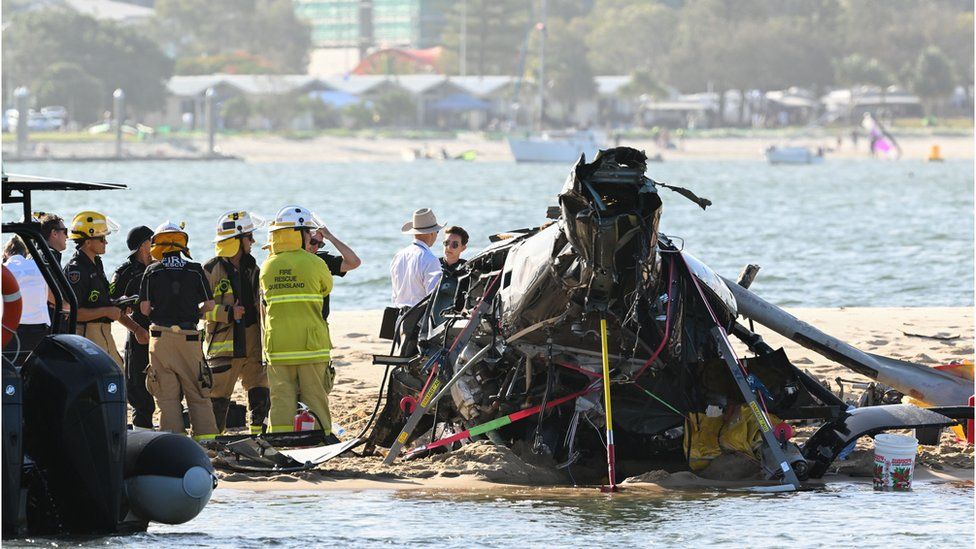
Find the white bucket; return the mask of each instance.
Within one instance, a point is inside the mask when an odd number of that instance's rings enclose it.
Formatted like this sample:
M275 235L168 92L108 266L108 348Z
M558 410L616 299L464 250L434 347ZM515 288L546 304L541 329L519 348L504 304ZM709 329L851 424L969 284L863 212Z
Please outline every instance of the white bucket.
M875 490L888 491L910 491L918 445L917 439L912 436L892 434L879 434L874 437L875 446L873 486Z

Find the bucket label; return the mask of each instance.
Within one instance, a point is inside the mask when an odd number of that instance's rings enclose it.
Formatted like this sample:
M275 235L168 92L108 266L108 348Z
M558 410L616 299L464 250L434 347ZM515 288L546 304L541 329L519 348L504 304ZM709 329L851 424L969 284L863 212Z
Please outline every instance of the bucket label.
M889 457L882 454L875 453L873 471L873 485L875 490L890 491L910 491L912 482L914 465L914 457Z

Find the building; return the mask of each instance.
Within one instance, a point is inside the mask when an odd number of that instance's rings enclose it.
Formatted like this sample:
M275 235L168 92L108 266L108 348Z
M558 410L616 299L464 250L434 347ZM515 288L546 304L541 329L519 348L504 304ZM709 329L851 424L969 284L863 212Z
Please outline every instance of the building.
M406 48L423 49L439 45L446 20L445 14L454 4L448 0L294 0L296 15L309 21L312 27L313 45L317 48L360 48L363 55L371 48Z

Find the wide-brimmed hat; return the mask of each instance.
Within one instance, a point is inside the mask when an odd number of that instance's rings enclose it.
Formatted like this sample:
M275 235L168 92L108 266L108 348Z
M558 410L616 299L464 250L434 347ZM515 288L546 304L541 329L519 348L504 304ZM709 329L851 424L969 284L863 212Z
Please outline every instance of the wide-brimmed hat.
M413 214L412 221L405 223L402 227L401 232L405 234L429 234L439 232L444 226L438 224L435 214L428 208L417 209Z

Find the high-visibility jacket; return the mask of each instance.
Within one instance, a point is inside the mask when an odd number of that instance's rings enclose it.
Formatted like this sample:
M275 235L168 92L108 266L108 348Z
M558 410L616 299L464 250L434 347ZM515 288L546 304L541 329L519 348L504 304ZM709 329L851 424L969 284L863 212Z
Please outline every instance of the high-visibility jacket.
M264 309L262 324L264 335L264 358L271 365L291 365L330 361L331 343L328 327L321 315L324 297L330 293L333 285L332 277L325 263L316 256L301 248L273 253L260 269L261 298Z
M243 336L245 318L239 324L233 320L233 306L244 305L248 299L258 309L258 267L252 256L242 256L241 265L233 281L228 269L229 262L226 258L216 257L204 264L204 271L213 294L216 305L212 310L204 315L206 321L205 326L204 352L208 361L222 358L227 359L235 358L235 333ZM242 358L246 348L245 342L240 342L237 346L239 356L236 358ZM251 295L237 295L238 292L243 292L247 287L252 290Z

